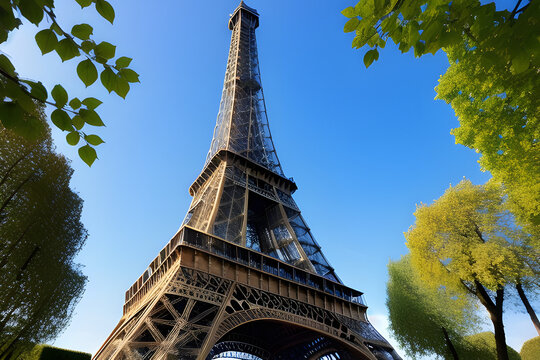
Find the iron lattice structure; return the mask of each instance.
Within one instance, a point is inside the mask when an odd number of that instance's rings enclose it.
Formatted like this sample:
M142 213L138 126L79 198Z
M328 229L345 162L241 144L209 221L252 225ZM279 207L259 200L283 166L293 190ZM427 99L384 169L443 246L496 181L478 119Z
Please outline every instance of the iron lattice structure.
M259 14L242 2L230 17L231 42L221 102L213 138L203 171L189 189L193 199L182 226L142 275L126 293L123 317L95 356L96 360L159 359L208 359L233 358L250 360L301 359L400 359L392 347L369 323L361 293L342 284L314 239L291 195L297 188L293 181L285 177L270 134L260 76L255 31L259 24Z

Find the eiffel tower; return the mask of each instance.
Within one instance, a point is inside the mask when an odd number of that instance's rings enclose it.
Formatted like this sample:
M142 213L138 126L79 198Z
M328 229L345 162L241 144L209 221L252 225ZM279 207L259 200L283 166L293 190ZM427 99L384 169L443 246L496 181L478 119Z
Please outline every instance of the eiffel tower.
M221 101L214 134L204 168L189 190L193 200L181 227L137 281L126 292L122 318L95 356L95 360L161 359L183 359L187 360L226 359L266 360L283 359L401 359L390 345L368 321L362 293L344 285L322 253L291 194L298 188L292 180L285 177L270 134L260 76L255 31L259 24L258 12L241 2L230 18L228 25L232 35Z

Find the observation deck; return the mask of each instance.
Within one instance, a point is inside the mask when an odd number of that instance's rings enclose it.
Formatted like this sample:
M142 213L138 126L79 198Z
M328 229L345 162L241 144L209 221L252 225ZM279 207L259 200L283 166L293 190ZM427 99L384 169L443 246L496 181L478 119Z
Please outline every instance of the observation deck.
M152 291L153 287L180 258L180 265L208 272L213 274L277 293L286 291L288 296L293 297L290 292L292 286L297 295L298 299L325 308L330 307L334 312L337 305L341 307L344 315L350 316L355 313L364 318L367 307L363 298L363 293L321 276L291 265L272 257L259 252L227 241L215 236L201 232L188 226L183 226L162 250L140 277L126 292L125 296L124 315L134 310L145 296ZM344 306L350 309L344 311Z

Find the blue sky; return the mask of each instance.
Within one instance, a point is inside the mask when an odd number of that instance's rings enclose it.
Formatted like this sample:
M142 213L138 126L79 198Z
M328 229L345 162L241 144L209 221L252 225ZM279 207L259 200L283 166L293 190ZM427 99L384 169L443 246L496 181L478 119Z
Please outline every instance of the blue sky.
M437 199L451 183L458 183L464 176L476 183L484 183L490 176L480 171L475 151L456 144L449 131L458 124L450 106L434 99L437 79L448 67L443 53L416 59L410 54L403 55L390 43L381 54L380 60L366 70L362 61L364 52L351 49L352 36L341 31L346 20L339 12L355 1L313 1L253 0L247 3L262 14L257 34L262 80L272 134L285 174L295 180L299 189L294 196L323 251L345 284L364 292L369 306L368 314L380 331L386 334L385 284L387 279L386 263L406 253L403 234L414 221L415 204ZM33 39L34 27L26 24L0 50L10 56L22 76L44 82L49 88L62 82L72 97L96 96L105 102L98 111L108 126L94 131L107 142L98 147L99 159L90 169L79 159L74 148L67 145L60 131L53 131L58 150L73 160L74 175L72 185L84 200L83 221L90 235L78 259L90 281L70 325L54 345L95 353L121 317L125 290L135 281L179 227L191 200L187 190L202 168L209 147L220 100L230 38L227 21L238 2L232 0L136 2L111 1L118 15L113 26L100 18L92 7L81 11L75 2L57 1L57 16L66 29L81 22L92 23L96 40L105 40L117 45L117 54L133 57L132 66L142 78L124 100L94 84L86 90L75 74L76 61L61 62L56 54L41 55ZM526 314L507 314L505 319L509 345L519 350L523 342L537 334Z

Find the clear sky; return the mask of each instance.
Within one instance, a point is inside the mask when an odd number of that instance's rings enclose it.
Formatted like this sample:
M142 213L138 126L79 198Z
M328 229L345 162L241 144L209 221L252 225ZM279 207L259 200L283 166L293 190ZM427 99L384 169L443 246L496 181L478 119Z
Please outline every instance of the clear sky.
M339 12L356 1L310 1L254 0L247 2L262 15L257 35L262 79L272 136L286 176L294 177L299 189L294 196L322 250L345 284L364 292L369 308L368 313L377 328L388 337L386 299L387 263L407 253L403 234L414 221L415 204L432 201L465 176L475 183L484 183L490 175L480 171L475 151L456 144L449 130L459 125L449 105L434 99L437 80L449 64L442 53L417 59L411 54L402 55L391 43L383 50L379 61L366 70L362 61L364 52L351 49L352 36L341 31L346 20ZM81 11L75 1L56 1L58 19L65 28L87 21L94 26L95 40L105 40L117 45L117 54L133 57L132 68L140 73L141 83L133 86L125 101L95 84L86 90L75 74L76 61L61 62L56 54L41 55L33 39L34 27L26 24L0 50L9 55L23 77L42 81L50 88L60 81L73 97L96 96L105 102L98 110L107 127L95 130L107 142L98 147L99 159L90 169L77 157L75 148L68 146L59 130L52 131L59 151L71 158L75 173L71 184L84 200L83 221L90 235L78 258L89 281L71 323L54 345L95 353L121 317L125 290L138 278L179 227L191 201L187 190L202 168L209 147L218 110L229 45L228 16L238 4L238 0L179 1L111 1L117 13L114 26L99 17L93 7ZM505 315L508 343L519 351L523 342L537 334L526 314ZM507 0L497 5L510 6Z

